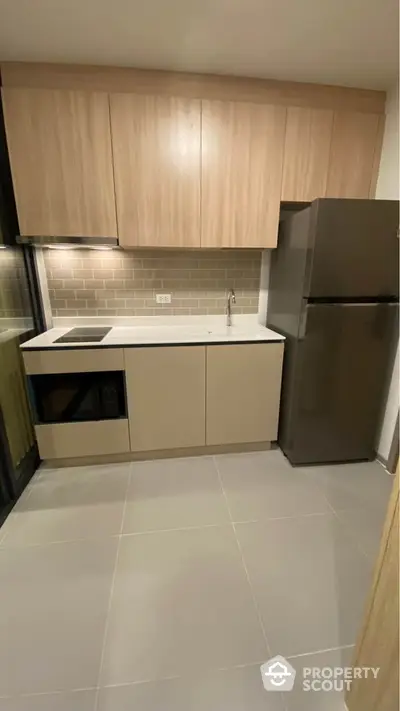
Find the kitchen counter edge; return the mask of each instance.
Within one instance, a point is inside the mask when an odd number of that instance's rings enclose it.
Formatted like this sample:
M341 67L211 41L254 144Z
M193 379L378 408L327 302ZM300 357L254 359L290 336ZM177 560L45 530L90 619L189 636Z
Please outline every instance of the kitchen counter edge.
M86 342L80 343L57 343L53 341L61 335L60 332L54 334L54 340L50 342L40 343L34 343L38 340L44 340L43 336L47 334L47 339L50 335L49 331L21 344L22 352L37 351L49 351L82 350L92 350L116 348L164 347L185 346L203 346L224 345L257 344L284 342L285 337L282 335L264 327L266 332L260 334L259 330L253 336L251 333L226 336L218 334L211 338L203 337L202 335L196 336L169 338L163 339L158 336L138 339L135 343L132 340L116 339L111 342L105 337L104 341L93 343Z

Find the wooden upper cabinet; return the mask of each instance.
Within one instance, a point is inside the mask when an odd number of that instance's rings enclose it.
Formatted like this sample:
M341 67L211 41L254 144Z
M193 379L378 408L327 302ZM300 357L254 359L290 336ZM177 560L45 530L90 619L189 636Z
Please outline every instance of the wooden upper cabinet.
M79 91L63 91L43 89L3 88L2 92L7 139L21 235L101 236L117 236L112 160L108 94Z
M376 165L376 158L381 146L380 139L381 120L380 115L354 112L335 112L334 118L327 186L327 197L364 198L370 197L371 188L374 178L374 169Z
M287 112L281 201L310 201L326 195L330 148L332 135L333 119L333 111L293 107L289 107Z
M267 248L276 246L280 203L286 111L284 107L258 104L211 101L202 101L202 158L201 247L250 247Z
M112 94L110 98L111 120L118 227L120 244L124 247L144 246L167 247L200 247L200 102L193 99L127 94Z

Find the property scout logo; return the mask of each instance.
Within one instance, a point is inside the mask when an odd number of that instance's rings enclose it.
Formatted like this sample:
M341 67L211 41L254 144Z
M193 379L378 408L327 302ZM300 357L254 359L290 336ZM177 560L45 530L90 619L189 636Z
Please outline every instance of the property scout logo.
M297 670L282 656L276 656L261 666L261 674L264 687L267 691L292 691L297 673L299 677L297 688L307 692L330 692L334 691L341 692L350 690L351 683L355 679L372 678L376 679L380 668L366 667L302 667L301 671Z

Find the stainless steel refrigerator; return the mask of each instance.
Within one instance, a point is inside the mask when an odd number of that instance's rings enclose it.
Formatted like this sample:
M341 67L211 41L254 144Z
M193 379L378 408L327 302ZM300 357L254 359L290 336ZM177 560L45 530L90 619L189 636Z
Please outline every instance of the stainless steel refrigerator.
M322 199L281 221L278 248L272 253L268 302L267 325L286 336L278 443L292 464L326 463L374 459L375 451L394 345L398 333L399 205L397 201Z

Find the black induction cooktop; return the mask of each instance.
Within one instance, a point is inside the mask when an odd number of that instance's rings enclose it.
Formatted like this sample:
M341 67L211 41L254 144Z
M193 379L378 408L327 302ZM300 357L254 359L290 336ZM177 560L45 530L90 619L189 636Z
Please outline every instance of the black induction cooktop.
M112 327L81 327L72 329L62 336L54 340L54 343L78 343L85 342L89 343L94 342L100 342L110 331Z

